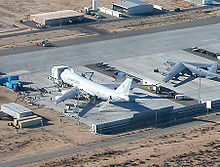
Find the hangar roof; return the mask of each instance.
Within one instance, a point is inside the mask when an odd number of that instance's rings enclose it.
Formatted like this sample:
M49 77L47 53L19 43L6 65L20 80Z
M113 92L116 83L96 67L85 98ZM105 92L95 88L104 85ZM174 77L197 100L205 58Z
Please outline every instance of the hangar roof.
M120 2L113 3L113 5L116 5L127 9L130 8L138 6L149 5L149 3L137 0L124 0Z
M66 10L62 11L52 12L47 13L37 14L31 15L31 17L39 17L45 20L50 20L60 18L64 18L77 16L81 16L84 15L80 13L72 10Z

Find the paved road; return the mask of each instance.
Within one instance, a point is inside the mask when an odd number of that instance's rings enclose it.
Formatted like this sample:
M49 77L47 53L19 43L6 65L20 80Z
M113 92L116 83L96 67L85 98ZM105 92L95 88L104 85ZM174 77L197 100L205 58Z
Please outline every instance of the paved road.
M70 154L81 152L87 150L101 148L117 144L124 143L129 141L133 141L142 138L150 137L151 136L169 132L182 129L188 128L192 126L205 124L210 123L215 123L220 121L220 115L216 115L218 116L211 116L203 119L193 120L192 121L187 123L169 127L163 127L156 129L148 131L140 132L132 135L128 135L116 138L108 139L104 141L100 141L89 144L74 147L70 148L65 148L47 153L41 153L34 155L19 158L11 161L4 162L0 162L0 166L3 167L12 167L31 163L36 162L65 155Z
M106 33L101 30L100 31L102 32L97 32L99 31L94 29L90 31L101 33L101 35L86 37L64 40L55 42L54 44L59 47L63 47L68 46L83 44L94 42L109 40L135 36L139 35L155 33L160 32L186 28L202 26L203 25L208 25L220 23L220 16L216 16L218 17L194 21L192 22L175 24L171 25L161 26L152 28L136 30L122 32L114 33ZM8 49L0 50L0 56L4 56L9 55L21 53L30 52L41 50L52 49L56 48L57 47L48 48L32 46L25 46L23 47L12 48ZM86 25L79 25L79 27L86 28ZM89 31L88 27L87 28Z

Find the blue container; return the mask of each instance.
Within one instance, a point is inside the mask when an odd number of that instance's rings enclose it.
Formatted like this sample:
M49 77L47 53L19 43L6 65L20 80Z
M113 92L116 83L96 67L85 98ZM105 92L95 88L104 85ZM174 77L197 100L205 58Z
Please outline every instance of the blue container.
M8 77L0 77L0 84L5 83L8 81Z
M8 76L8 80L9 82L13 80L19 80L19 76L17 75L11 75L13 76Z
M13 84L10 82L6 82L6 87L13 89L11 88L13 88Z
M13 89L15 91L19 90L22 86L22 84L20 82L13 80L10 82L6 82L6 86L9 88Z
M9 82L14 85L19 84L20 84L20 82L13 80Z
M121 77L125 76L125 73L123 72L118 72L117 75Z
M13 85L13 90L16 91L19 89L19 86L16 84Z

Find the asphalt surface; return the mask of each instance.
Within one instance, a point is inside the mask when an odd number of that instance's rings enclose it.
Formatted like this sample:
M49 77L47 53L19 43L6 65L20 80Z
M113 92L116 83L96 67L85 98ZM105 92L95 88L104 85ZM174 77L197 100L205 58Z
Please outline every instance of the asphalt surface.
M70 154L78 153L83 151L88 150L105 147L126 142L148 137L177 130L179 130L187 128L198 125L201 125L209 123L218 123L220 120L220 115L215 115L217 116L211 116L203 119L193 120L187 123L174 126L157 128L149 131L139 132L135 134L127 135L125 136L108 139L101 141L99 141L89 144L82 145L70 148L65 148L46 153L40 153L33 155L29 156L21 157L12 161L0 162L0 166L3 167L11 167L23 165L41 161L44 160L61 156L65 155Z
M83 44L95 42L122 38L135 36L139 35L155 33L160 32L186 28L202 26L203 25L208 25L220 23L220 16L216 16L218 17L200 20L184 23L175 24L162 26L152 28L135 30L121 32L115 33L107 33L106 31L102 30L95 29L89 30L97 33L101 35L97 35L88 37L84 37L59 41L53 43L56 47L47 48L45 47L29 46L19 47L1 50L0 51L0 56L12 55L21 53L37 51L41 50L52 49L59 47L63 47L68 46ZM85 25L81 24L80 26L83 28L89 28ZM43 31L45 30L35 30L37 31L33 31L33 33L36 32Z
M50 69L55 65L67 65L73 68L84 65L93 63L104 62L108 63L122 71L125 71L132 75L145 79L150 79L156 81L157 83L162 81L163 75L152 72L154 68L162 69L161 71L165 70L164 62L169 59L176 59L180 61L189 61L194 62L213 63L210 60L197 56L191 54L182 50L182 49L194 47L196 46L202 48L204 46L212 48L213 47L220 51L220 23L215 24L206 25L181 29L166 31L155 33L144 34L133 36L108 40L104 40L104 37L99 41L82 44L77 44L64 47L59 47L48 49L40 48L44 50L22 53L5 56L0 56L0 71L6 73L11 73L18 74L19 71L25 70L32 74L36 73L35 77L38 78L40 72L50 73ZM219 99L218 91L220 91L219 83L205 79L202 82L201 100L208 100ZM186 85L175 88L175 91L183 94L192 98L198 98L198 81L194 80ZM166 87L171 88L173 84L167 83L169 84L162 84ZM154 108L157 103L152 106ZM43 77L38 79L43 80Z

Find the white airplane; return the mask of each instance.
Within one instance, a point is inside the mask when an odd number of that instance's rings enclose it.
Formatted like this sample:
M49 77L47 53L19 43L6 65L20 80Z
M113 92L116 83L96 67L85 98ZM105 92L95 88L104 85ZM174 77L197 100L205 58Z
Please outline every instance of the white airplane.
M103 100L107 100L107 104L109 102L125 102L130 100L129 96L129 92L132 84L132 78L128 78L120 85L114 90L107 87L102 84L97 83L78 74L71 69L65 69L60 75L60 77L64 83L66 83L73 86L71 90L67 92L57 99L55 103L57 104L68 99L76 97L76 95L80 93L84 93L84 92L92 96L97 97ZM150 85L145 85L148 86Z

